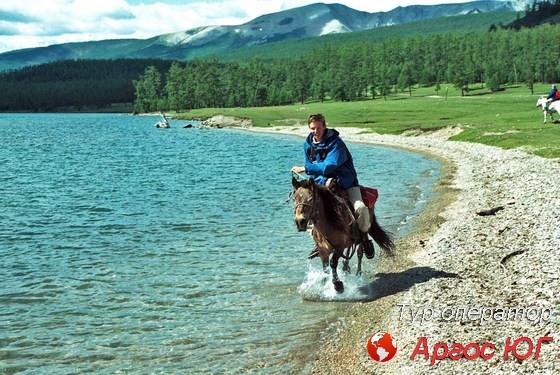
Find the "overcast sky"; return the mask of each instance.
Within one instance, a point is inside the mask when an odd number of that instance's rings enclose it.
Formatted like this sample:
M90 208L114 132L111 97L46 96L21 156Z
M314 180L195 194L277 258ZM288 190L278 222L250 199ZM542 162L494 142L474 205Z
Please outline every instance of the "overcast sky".
M320 0L90 0L0 0L0 53L18 49L45 46L62 43L109 39L136 38L143 39L163 34L191 29L199 26L220 25L235 25L247 22L261 15L321 2ZM337 1L321 1L325 3L340 3L355 9L369 12L388 11L399 6L470 2L467 0L341 0Z

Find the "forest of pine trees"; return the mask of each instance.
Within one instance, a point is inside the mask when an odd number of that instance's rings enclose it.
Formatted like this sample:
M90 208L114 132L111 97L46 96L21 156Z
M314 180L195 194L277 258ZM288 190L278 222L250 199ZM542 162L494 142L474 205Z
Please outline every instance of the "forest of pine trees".
M306 56L288 60L274 60L254 59L249 62L221 62L215 59L194 60L187 62L174 62L166 72L149 66L139 79L134 81L136 111L149 112L157 110L183 110L212 107L241 107L282 105L311 100L323 101L327 98L340 101L351 101L384 97L396 92L411 92L415 85L429 86L449 82L466 94L470 85L484 85L489 91L498 90L508 84L527 84L530 90L535 82L560 82L560 48L555 41L560 40L560 26L544 25L536 28L516 31L503 29L487 32L456 35L450 34L389 40L374 44L361 43L338 47L323 45L309 51Z
M0 111L58 111L81 110L86 111L106 108L116 103L133 103L135 91L132 81L140 76L149 65L163 71L169 69L171 61L158 60L154 59L147 60L137 59L119 59L117 60L66 60L24 68L0 74Z

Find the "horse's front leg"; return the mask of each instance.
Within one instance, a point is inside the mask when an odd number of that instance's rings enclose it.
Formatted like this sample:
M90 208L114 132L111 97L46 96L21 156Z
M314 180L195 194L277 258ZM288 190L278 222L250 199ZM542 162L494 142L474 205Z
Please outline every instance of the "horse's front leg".
M342 268L344 272L349 273L351 272L351 269L349 264L349 260L345 258L344 257L342 262L343 264Z
M339 279L337 271L338 263L339 259L341 256L341 252L339 251L335 251L332 255L330 261L331 270L332 274L332 281L335 289L338 293L342 293L344 291L344 287L343 282Z
M324 261L322 262L323 270L326 274L328 269L329 266L329 262L327 260L326 262Z
M545 111L547 110L543 111L544 116L544 120L543 123L545 124L547 121L547 111Z

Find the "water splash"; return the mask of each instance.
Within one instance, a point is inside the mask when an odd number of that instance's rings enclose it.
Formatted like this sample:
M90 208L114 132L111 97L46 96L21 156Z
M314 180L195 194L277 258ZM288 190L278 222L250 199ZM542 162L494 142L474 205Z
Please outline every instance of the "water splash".
M370 284L360 276L339 271L339 278L344 284L344 291L341 293L336 292L333 285L330 268L327 272L317 269L310 266L303 282L298 288L298 292L303 299L307 301L337 301L344 302L363 301L371 298Z

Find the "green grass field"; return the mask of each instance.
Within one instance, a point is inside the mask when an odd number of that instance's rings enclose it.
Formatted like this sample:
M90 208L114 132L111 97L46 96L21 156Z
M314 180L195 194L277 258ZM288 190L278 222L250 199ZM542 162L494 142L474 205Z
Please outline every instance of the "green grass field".
M380 98L355 102L313 102L275 107L216 109L208 108L177 114L176 118L184 119L205 118L217 114L229 115L253 119L255 126L292 126L299 123L305 124L308 115L312 113L324 113L331 128L344 126L365 128L363 130L384 134L400 134L409 130L429 131L452 126L462 127L465 131L450 139L454 140L474 142L497 146L505 149L520 148L527 152L549 158L560 158L560 124L554 124L550 120L543 125L543 114L535 105L539 95L547 95L550 84L535 85L535 92L533 96L528 87L523 85L507 87L502 91L491 93L479 86L472 86L468 94L462 98L459 91L451 86L442 85L437 95L434 87L413 89L412 96L406 93L391 96L386 99Z

